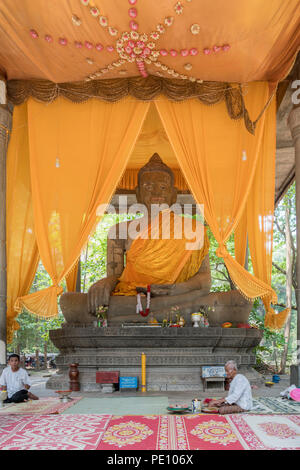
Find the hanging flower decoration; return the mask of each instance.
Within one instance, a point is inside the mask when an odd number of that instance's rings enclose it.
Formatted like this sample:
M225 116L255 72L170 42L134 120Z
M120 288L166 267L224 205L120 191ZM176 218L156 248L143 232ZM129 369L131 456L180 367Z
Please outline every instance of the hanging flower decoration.
M75 15L72 16L72 21L75 26L79 26L81 25L81 21L79 17Z
M147 292L146 309L144 313L143 308L141 301L141 295L139 291L137 294L137 298L136 313L138 313L142 316L144 317L148 316L150 312L151 294L151 289L150 285L147 285Z
M225 52L229 51L231 47L229 47L231 46L227 44L222 46L222 50Z
M165 32L165 29L163 25L162 24L158 24L156 28L159 33L162 34Z
M132 30L137 31L139 27L138 23L137 23L134 21L130 21L129 25Z
M174 21L174 17L166 17L164 21L164 22L168 27L172 26L172 25Z
M94 17L95 17L99 16L100 12L97 7L92 7L90 10L91 15Z
M200 28L199 24L193 24L190 29L191 33L195 35L199 34L201 28Z
M116 36L118 34L118 30L117 29L112 27L108 27L108 31L111 36Z
M182 6L181 2L177 2L174 8L176 13L178 14L178 15L183 13L183 4Z
M135 8L130 8L128 11L129 16L132 18L136 18L137 16L137 9Z
M150 38L156 41L158 40L160 36L158 32L153 32L151 33L150 34Z
M104 46L100 43L95 44L90 41L74 41L73 45L80 50L84 45L86 49L90 50L94 49L99 52L105 49L109 53L116 52L120 58L93 73L86 78L87 81L100 77L104 74L119 67L125 63L135 63L140 74L144 77L148 76L146 65L154 64L158 68L175 78L187 79L193 82L201 83L204 81L194 77L183 74L160 62L157 58L169 56L173 58L180 56L184 58L189 56L193 57L199 54L199 50L195 47L181 49L180 51L173 48L169 50L157 47L156 43L165 32L167 27L173 26L174 20L174 16L165 17L161 23L157 24L156 29L150 33L139 32L139 24L135 21L138 15L138 11L135 6L138 0L128 0L130 7L128 10L130 31L126 31L119 33L118 29L109 25L108 18L102 14L93 1L87 0L80 0L84 6L89 6L89 10L92 16L97 19L101 27L106 28L110 36L116 37L115 43ZM221 52L228 52L231 47L228 43L221 45L217 44L209 47L205 47L202 51L203 55L219 54ZM178 15L183 13L183 4L179 0L174 6L175 11ZM191 33L195 35L200 33L200 25L194 23L190 28ZM68 46L68 39L64 37L60 37L57 42L63 46ZM72 17L73 24L77 26L81 25L81 20L74 14ZM38 39L40 34L35 30L30 28L30 34L33 39ZM187 63L182 65L185 70L190 71L193 67L192 63ZM48 34L43 37L49 43L53 42L52 36ZM90 64L94 64L95 60L87 56L86 61ZM118 72L122 74L126 73L125 68ZM156 71L156 75L162 75L160 71Z
M107 27L108 25L108 21L107 17L103 16L100 16L99 18L99 22L102 27Z
M174 21L174 16L165 17L163 23L159 23L156 27L156 31L152 31L149 35L145 33L138 33L139 26L136 20L138 13L136 6L138 0L127 0L130 6L128 13L130 20L129 24L131 31L127 31L123 32L116 42L115 47L111 45L106 47L107 51L112 52L117 51L120 61L114 61L111 65L97 71L97 75L92 73L86 80L92 79L100 74L105 73L112 68L120 66L124 61L130 63L136 63L139 72L143 77L147 77L146 64L156 63L159 56L166 56L170 53L165 49L157 49L156 44L160 37L160 35L165 33L167 27L171 27ZM99 23L103 28L109 25L107 17L101 15L97 6L86 0L82 4L93 6L90 10L93 16L99 16ZM195 47L191 49L185 49L179 52L184 57L191 55L197 55L198 51ZM173 69L162 64L162 69L171 75L177 77L181 75ZM177 14L183 13L183 5L179 0L174 7ZM116 28L108 27L109 34L113 36L117 36L118 32ZM171 49L170 54L173 58L179 54L175 49Z
M65 46L68 44L68 40L67 39L63 37L64 38L59 38L58 42L59 42L60 45Z
M53 39L51 35L46 34L44 38L48 43L54 42L53 41Z
M31 29L30 32L31 37L34 39L40 38L39 37L39 36L37 32L33 29Z

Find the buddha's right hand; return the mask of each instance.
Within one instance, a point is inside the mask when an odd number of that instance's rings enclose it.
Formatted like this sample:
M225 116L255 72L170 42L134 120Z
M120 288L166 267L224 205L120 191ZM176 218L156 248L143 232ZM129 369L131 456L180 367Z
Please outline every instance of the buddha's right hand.
M91 286L88 292L88 309L89 313L94 314L96 313L98 307L103 306L108 306L109 304L111 292L113 291L117 282L117 277L111 276L100 280Z

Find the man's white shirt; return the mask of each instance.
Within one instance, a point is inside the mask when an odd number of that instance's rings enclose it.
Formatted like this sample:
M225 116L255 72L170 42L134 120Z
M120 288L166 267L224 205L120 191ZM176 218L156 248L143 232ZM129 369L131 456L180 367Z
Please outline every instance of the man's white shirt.
M245 410L250 410L253 406L251 386L248 380L245 376L241 374L237 374L233 379L230 384L229 393L226 399L226 404L235 404L239 406Z
M25 388L24 385L31 385L29 377L26 371L22 368L20 368L15 372L12 371L11 366L9 366L4 369L0 378L0 386L6 386L7 390L8 398L10 398L17 392Z

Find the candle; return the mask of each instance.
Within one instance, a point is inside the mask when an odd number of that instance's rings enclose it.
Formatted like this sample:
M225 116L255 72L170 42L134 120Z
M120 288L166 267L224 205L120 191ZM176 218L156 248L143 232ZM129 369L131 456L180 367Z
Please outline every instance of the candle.
M141 357L142 377L142 381L141 390L142 392L146 392L146 357L145 353L142 353Z

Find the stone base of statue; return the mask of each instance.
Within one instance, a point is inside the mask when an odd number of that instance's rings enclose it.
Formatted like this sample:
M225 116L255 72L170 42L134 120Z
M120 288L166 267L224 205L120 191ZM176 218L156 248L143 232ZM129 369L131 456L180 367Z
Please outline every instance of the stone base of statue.
M240 372L245 374L252 384L257 384L260 376L253 368L256 360L253 350L261 341L263 332L257 329L212 327L206 328L185 327L181 328L152 326L115 326L103 328L70 326L66 323L61 329L50 331L50 337L55 346L61 351L57 358L58 372L47 383L47 388L56 389L65 389L69 384L68 370L71 363L79 363L80 382L82 391L102 391L102 384L96 384L96 371L119 371L121 376L138 376L141 384L141 352L146 354L147 391L202 391L201 366L223 365L229 360L236 360Z

